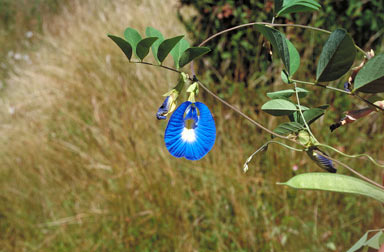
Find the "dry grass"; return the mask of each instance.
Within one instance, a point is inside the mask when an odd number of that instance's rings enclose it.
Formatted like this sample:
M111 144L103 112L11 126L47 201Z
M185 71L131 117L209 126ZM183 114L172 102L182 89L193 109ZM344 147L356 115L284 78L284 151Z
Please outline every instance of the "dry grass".
M134 27L143 33L146 26L154 26L170 37L183 33L182 25L178 23L175 14L176 3L157 0L131 1L76 0L44 26L44 36L39 38L43 46L31 56L32 65L19 65L16 69L17 74L10 77L1 108L0 169L0 251L269 251L297 251L304 248L310 251L326 251L327 244L334 243L338 250L344 249L366 229L381 227L380 211L376 203L364 198L348 197L329 193L297 192L276 186L274 182L286 180L294 174L289 167L300 161L303 156L274 147L272 152L255 157L250 172L245 175L241 172L242 163L255 147L268 138L207 96L204 100L214 111L219 136L214 149L201 161L193 162L175 159L168 154L163 142L163 133L166 123L156 121L155 113L162 100L162 96L178 77L164 70L128 64L124 56L114 44L106 37L106 33L121 34L126 26ZM308 169L307 160L301 160L303 171Z

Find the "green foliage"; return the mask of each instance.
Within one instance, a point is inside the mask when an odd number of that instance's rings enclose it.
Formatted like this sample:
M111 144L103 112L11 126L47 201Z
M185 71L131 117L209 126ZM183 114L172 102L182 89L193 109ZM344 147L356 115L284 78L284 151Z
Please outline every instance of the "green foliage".
M295 104L288 100L284 99L275 99L268 101L260 108L265 112L275 116L280 116L289 115L297 111L297 108Z
M317 66L316 77L317 82L324 82L336 80L346 73L351 67L355 59L356 55L356 49L353 41L349 34L343 29L337 29L330 35L322 50L319 61Z
M149 37L142 39L137 45L136 51L136 55L142 60L148 55L150 47L154 44L153 43L159 38L157 37Z
M367 93L377 93L384 92L384 54L380 54L370 59L358 73L356 76L354 83L354 91L357 91Z
M209 66L215 71L206 71L206 67L200 65L200 70L213 81L218 83L223 77L227 80L225 84L217 87L221 94L230 97L234 85L238 84L245 87L252 86L267 69L269 65L267 53L259 34L250 27L227 33L208 42L207 46L214 49L207 60ZM278 24L287 22L302 23L317 27L326 27L329 31L342 27L349 33L357 45L362 47L366 45L375 49L383 40L383 36L376 36L381 34L381 27L384 27L384 4L380 1L343 0L339 1L326 0L320 1L323 8L314 15L310 13L289 14L277 19ZM180 18L196 41L203 41L209 34L213 34L236 25L251 22L272 20L274 8L272 2L263 2L254 0L241 2L222 0L215 1L207 0L196 1L186 0L181 0L181 4L193 6L198 12L189 19L190 15L184 15L181 11ZM305 32L299 28L288 29L287 37L294 42L301 56L305 53L317 58L321 51L320 45L325 42L325 36L317 33ZM308 73L299 75L308 77L316 74L316 63L306 57L304 67ZM275 77L271 75L266 85L274 83ZM253 102L252 106L258 106Z
M191 47L184 51L184 52L181 56L179 62L179 66L182 67L189 63L193 60L209 52L210 50L209 48L205 47Z
M190 48L190 44L189 43L186 39L182 38L179 43L177 43L175 47L170 52L174 60L174 64L177 69L181 66L179 66L179 61L184 52L189 48Z
M287 90L282 90L274 92L269 92L266 94L269 98L273 99L282 98L288 98L292 96L292 95L296 93L295 90L291 89L285 89ZM310 91L307 90L303 88L297 88L297 91L299 98L303 98L307 96L307 95Z
M299 132L299 131L304 129L303 125L296 122L284 122L276 127L273 131L278 134L283 135L288 135L290 134Z
M274 12L276 13L275 16L277 17L281 15L299 12L310 12L319 10L321 6L317 1L313 0L276 0L275 3L275 8Z
M125 40L119 37L112 35L108 35L108 37L112 39L119 47L124 53L127 57L130 62L132 55L132 46Z
M289 76L292 76L297 70L300 64L300 59L299 54L293 44L288 41L283 33L279 32L279 31L264 25L255 25L255 29L263 34L272 45L272 47L276 50L284 65Z
M376 187L360 179L353 177L339 174L323 173L305 173L293 177L286 182L280 184L289 186L296 189L300 189L321 190L337 192L346 193L358 194L373 198L383 203L384 201L384 192Z
M166 39L159 45L157 57L161 63L162 63L171 51L176 45L184 36L185 35L181 35L181 36L174 37L172 38Z
M159 45L163 42L164 38L161 32L156 29L152 27L147 27L146 30L146 36L151 37L156 37L159 39L155 41L152 46L152 51L154 56L158 63L160 63L160 62L157 56Z
M324 115L324 109L320 108L310 108L310 109L303 111L303 116L308 125L312 124L314 122L318 119L323 115ZM300 111L297 111L290 115L289 114L289 118L292 122L296 122L302 125L306 125L304 123L304 121L299 112Z
M127 42L131 45L132 49L136 56L137 56L137 52L136 47L137 49L137 45L142 39L142 38L139 32L135 29L129 27L125 29L124 33L124 37Z
M353 252L357 251L363 247L367 248L369 247L377 250L380 249L381 246L384 245L384 235L383 230L380 230L374 235L369 239L368 238L368 234L374 230L366 232L347 252Z

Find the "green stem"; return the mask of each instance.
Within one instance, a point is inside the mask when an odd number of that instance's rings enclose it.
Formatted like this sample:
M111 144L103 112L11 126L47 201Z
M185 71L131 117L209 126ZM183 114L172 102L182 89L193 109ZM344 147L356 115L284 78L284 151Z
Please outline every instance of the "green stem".
M182 72L176 69L162 65L156 65L152 63L141 61L130 61L130 63L139 64L149 65L151 66L163 68L177 73L181 74Z
M316 86L322 87L323 88L332 90L346 94L351 95L352 95L352 93L348 91L346 91L342 89L337 88L325 85L324 85L317 83L310 82L297 80L292 79L291 81L294 82L301 84Z
M301 81L292 79L291 81L294 82L301 84L316 86L322 87L323 88L332 90L343 93L349 95L354 96L358 98L362 101L371 106L381 111L384 111L384 109L377 105L365 99L357 94L347 91L333 87L316 83L304 81Z
M335 148L331 147L331 146L319 143L317 146L321 146L329 149L343 156L350 158L356 158L365 157L367 158L373 163L377 166L384 168L384 164L381 164L379 163L373 158L367 154L357 154L351 155L344 153L340 151Z
M297 102L297 104L299 108L299 112L301 117L303 120L305 126L307 130L310 134L312 138L316 141L317 144L318 142L318 141L311 131L308 124L307 123L302 112L302 109L301 108L299 96L297 90L297 85L295 81L293 82L294 84L295 91Z

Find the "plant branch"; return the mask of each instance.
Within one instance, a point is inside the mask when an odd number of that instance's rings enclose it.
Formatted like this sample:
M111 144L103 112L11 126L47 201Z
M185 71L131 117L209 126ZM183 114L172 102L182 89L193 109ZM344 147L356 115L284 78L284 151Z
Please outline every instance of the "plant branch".
M369 105L375 107L375 108L381 110L379 111L384 111L384 108L382 108L379 106L369 101L362 97L357 94L354 93L353 95Z
M372 106L381 111L384 111L384 108L382 108L379 106L369 101L355 93L349 92L351 91L346 91L341 89L329 86L311 82L295 80L292 79L291 81L294 82L301 84L316 86L322 87L323 88L332 90L343 93L349 95L354 96L358 98L362 101L371 106Z
M348 91L346 91L342 89L337 88L326 85L324 85L317 83L310 82L297 80L292 79L291 81L294 82L301 84L316 86L322 87L323 88L332 90L346 94L351 95L352 95L352 93Z
M262 125L258 122L254 120L245 114L240 110L234 106L224 100L218 96L213 92L206 87L201 81L197 80L199 84L205 91L231 109L249 121L253 124L265 131L279 138L287 140L292 142L298 145L304 146L298 142L286 136L281 135L276 133Z
M180 74L182 72L178 70L173 68L162 65L157 65L152 63L141 61L130 61L130 63L138 64L142 64L147 65L158 67L166 69Z

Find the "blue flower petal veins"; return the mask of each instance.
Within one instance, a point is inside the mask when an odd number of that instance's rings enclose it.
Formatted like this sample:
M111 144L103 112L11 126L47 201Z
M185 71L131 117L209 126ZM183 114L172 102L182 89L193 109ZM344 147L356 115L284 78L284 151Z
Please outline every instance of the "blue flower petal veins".
M166 129L164 138L166 146L171 155L179 158L184 157L189 160L198 160L205 156L212 148L215 142L216 136L216 129L213 117L207 106L200 102L192 103L188 101L181 104L172 115L169 121Z
M337 170L336 169L333 165L333 161L320 154L316 153L314 153L315 158L317 159L320 166L329 172L334 173L336 173Z

